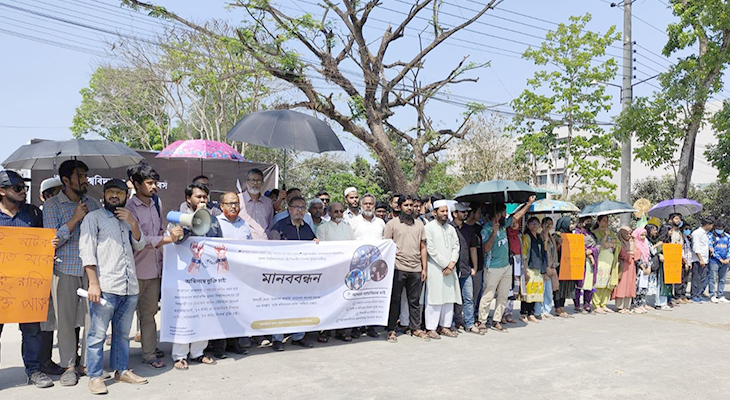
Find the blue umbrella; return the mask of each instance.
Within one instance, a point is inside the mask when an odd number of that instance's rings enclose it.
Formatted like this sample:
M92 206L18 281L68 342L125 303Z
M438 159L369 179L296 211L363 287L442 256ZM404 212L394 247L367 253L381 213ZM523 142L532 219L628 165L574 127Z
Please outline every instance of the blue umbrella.
M703 206L696 201L682 198L679 199L672 199L663 201L657 204L648 211L648 215L652 217L657 217L661 219L668 219L670 215L677 213L683 216L695 214L703 210Z
M629 204L624 202L608 201L604 201L584 207L578 215L579 218L586 216L598 216L628 213L632 213L637 211L634 207Z

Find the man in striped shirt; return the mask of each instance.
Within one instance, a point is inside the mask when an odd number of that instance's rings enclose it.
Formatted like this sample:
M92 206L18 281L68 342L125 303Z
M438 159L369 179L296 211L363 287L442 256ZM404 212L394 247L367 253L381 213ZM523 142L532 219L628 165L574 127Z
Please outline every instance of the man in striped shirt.
M85 196L88 186L87 178L88 168L85 163L75 160L67 160L60 165L58 173L64 187L59 194L47 200L44 205L43 220L43 227L57 230L58 245L55 252L54 273L52 284L52 297L56 314L58 346L61 367L66 368L60 379L61 386L72 386L78 384L78 376L75 370L77 363L77 350L79 338L79 327L84 326L87 315L87 303L77 296L76 291L80 288L86 289L88 285L79 253L80 224L88 212L100 209L99 203ZM82 352L80 360L84 361L84 350L86 346L82 345Z

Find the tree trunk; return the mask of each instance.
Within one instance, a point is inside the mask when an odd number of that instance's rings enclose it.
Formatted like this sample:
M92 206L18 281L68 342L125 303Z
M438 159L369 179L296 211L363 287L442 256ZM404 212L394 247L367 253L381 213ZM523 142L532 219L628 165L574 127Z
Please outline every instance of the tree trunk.
M416 193L413 190L414 185L408 182L401 166L397 155L392 147L382 124L374 122L369 124L373 137L373 143L369 145L376 153L386 172L391 186L396 193ZM415 186L416 189L420 184L420 181Z
M676 179L674 194L674 198L687 198L694 167L695 155L695 147L697 136L705 110L705 102L697 103L692 106L692 120L689 124L681 152Z

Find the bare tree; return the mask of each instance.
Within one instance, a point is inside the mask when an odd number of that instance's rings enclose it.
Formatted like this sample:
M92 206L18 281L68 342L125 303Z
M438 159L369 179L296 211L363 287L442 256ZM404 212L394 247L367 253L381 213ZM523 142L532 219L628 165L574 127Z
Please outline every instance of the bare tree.
M238 1L230 4L247 12L249 22L237 29L236 36L243 50L257 60L261 67L272 76L293 85L304 99L279 105L288 108L304 108L317 112L333 121L365 144L376 154L387 173L393 188L401 192L416 192L431 167L436 164L435 155L445 149L452 139L465 137L470 117L482 107L476 106L469 108L460 124L452 129L437 129L426 111L426 105L441 91L451 85L478 80L463 74L484 64L467 63L467 56L457 62L445 78L424 84L420 75L429 55L457 32L471 25L503 0L489 0L480 10L457 25L448 27L438 22L438 0L416 0L401 21L388 26L377 40L369 40L369 16L384 3L378 0L364 1L344 0L336 4L330 0L322 0L323 18L317 21L311 14L295 16L284 13L281 8L267 1ZM124 5L148 11L153 15L177 21L190 28L227 42L234 38L210 30L162 7L136 0L121 0ZM417 20L426 20L433 29L433 34L416 46L409 46L406 52L403 46L393 46ZM392 143L393 138L406 142L412 150L413 175L407 178ZM396 112L409 108L415 112L415 122L408 128L399 127L392 119ZM338 103L334 92L319 89L312 83L315 77L336 86L346 99L346 104ZM354 65L360 76L354 78L346 76L347 65ZM313 60L301 55L302 50Z

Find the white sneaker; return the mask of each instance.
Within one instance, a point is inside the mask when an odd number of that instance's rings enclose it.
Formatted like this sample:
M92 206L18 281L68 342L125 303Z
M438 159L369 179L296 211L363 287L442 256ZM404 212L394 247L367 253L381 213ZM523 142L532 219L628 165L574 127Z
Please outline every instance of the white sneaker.
M730 303L730 300L726 299L728 298L723 297L719 297L718 300L721 303Z
M712 298L711 296L710 302L715 303L719 303L719 299L717 297L713 296Z

